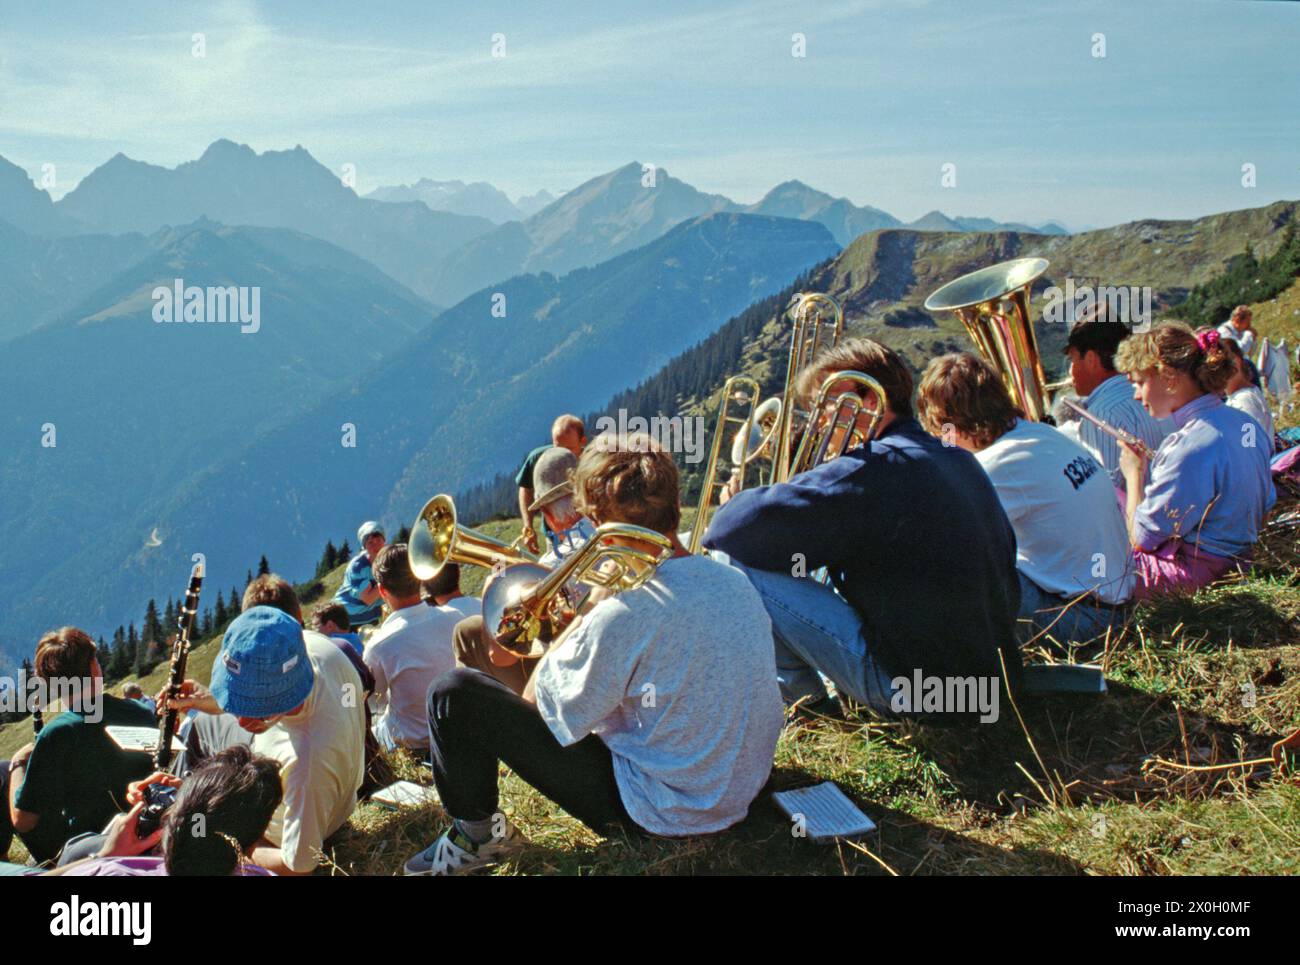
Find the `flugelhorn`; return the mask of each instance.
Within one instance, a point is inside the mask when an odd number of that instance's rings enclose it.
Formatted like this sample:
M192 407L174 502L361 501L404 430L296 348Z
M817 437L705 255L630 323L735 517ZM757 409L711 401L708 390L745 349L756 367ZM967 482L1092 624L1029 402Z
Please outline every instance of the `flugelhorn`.
M433 579L448 562L482 566L490 569L515 564L532 562L532 556L514 546L470 528L459 525L453 498L439 493L425 504L411 528L408 547L409 565L413 575L422 582Z
M539 656L534 647L546 623L556 636L571 621L581 602L570 598L566 588L575 583L603 587L615 594L637 588L653 576L658 566L674 553L672 541L656 531L626 523L608 523L600 526L589 540L551 571L535 563L521 563L493 573L484 588L482 610L485 630L496 644L520 656Z
M755 423L760 387L755 379L740 375L729 378L724 384L708 460L706 466L699 500L687 547L692 555L699 552L715 490L730 485L730 478L718 480L718 469L722 456L724 439L731 426L740 426L735 438L747 440ZM743 457L737 461L733 447L733 470L738 473L742 488L748 460ZM732 411L737 407L743 415Z
M1046 380L1029 311L1032 284L1048 269L1049 261L1041 258L1021 258L993 265L962 276L940 287L925 300L924 307L929 311L952 311L960 318L979 352L1002 376L1013 399L1031 420L1042 421L1048 414Z
M790 464L795 437L803 431L803 426L799 424L806 414L798 412L794 405L794 392L799 373L824 348L836 346L844 333L844 315L840 303L829 294L800 292L792 297L786 313L794 323L780 410L769 438L763 440L758 449L771 444L772 462L770 483L786 481L792 475Z

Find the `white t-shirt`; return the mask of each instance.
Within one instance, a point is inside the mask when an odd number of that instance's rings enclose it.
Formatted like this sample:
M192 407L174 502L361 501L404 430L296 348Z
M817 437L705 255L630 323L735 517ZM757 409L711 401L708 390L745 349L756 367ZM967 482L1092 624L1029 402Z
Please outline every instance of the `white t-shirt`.
M428 747L429 737L426 698L431 683L439 676L455 668L452 634L456 625L463 617L459 610L449 607L433 607L419 603L391 613L366 644L364 659L375 678L375 689L372 699L375 735L387 749L395 746Z
M1018 570L1043 589L1064 597L1094 591L1104 603L1122 603L1132 598L1135 576L1126 525L1110 478L1092 454L1051 426L1018 418L1015 427L976 455L992 482L1016 535Z
M1253 327L1244 331L1238 331L1230 320L1217 327L1221 338L1230 338L1237 342L1247 357L1253 350L1255 342L1255 333Z
M480 598L469 596L460 596L448 601L439 609L450 609L456 611L458 615L458 620L473 616L481 616L482 602Z
M285 863L294 871L304 872L313 869L324 840L340 828L351 816L364 775L364 694L359 674L335 642L315 631L305 630L304 639L315 676L313 688L300 713L282 719L264 733L253 736L252 751L279 761L284 797L267 830L266 838L281 849Z
M720 831L742 820L769 775L783 719L770 620L757 593L742 572L701 555L669 559L644 586L602 601L539 664L534 676L538 709L559 742L567 747L595 732L611 750L615 777L623 803L634 822L654 835L677 836Z
M1258 387L1247 385L1227 397L1227 404L1252 417L1264 430L1265 441L1261 443L1271 455L1273 451L1274 421L1263 391Z

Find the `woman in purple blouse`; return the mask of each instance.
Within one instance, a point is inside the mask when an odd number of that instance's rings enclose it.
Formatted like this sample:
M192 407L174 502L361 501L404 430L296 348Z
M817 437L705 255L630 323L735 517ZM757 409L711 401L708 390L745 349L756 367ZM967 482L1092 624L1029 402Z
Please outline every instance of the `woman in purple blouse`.
M1134 385L1134 395L1154 418L1172 417L1177 429L1164 439L1149 466L1143 453L1124 445L1120 463L1126 486L1126 514L1138 572L1137 598L1206 585L1235 564L1248 559L1265 516L1276 498L1269 467L1268 443L1255 420L1224 403L1221 394L1236 365L1214 330L1196 334L1181 322L1167 322L1130 337L1119 347L1115 365Z

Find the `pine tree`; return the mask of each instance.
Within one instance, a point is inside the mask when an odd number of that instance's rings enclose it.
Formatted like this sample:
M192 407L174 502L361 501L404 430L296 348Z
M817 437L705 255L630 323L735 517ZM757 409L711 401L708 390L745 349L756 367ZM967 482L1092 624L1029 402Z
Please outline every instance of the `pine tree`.
M350 561L351 557L351 550L348 542L345 540L342 545L338 550L337 563L342 563Z
M409 543L410 531L409 527L405 526L402 526L399 531L398 535L397 542L405 544Z
M246 577L245 590L252 583L253 579L253 575L251 570L249 570Z
M161 649L166 635L158 614L158 610L155 600L151 598L148 603L141 633L142 650L141 659L146 664L150 663Z
M258 576L268 575L271 572L267 558L264 553L260 558L257 572Z
M204 638L211 636L213 629L213 613L211 607L206 607L203 611L202 617L199 624L199 632L201 637Z
M133 672L137 675L143 675L143 670L145 658L145 649L140 642L134 624L128 624L127 651Z
M169 635L179 630L179 626L178 617L179 609L174 603L173 599L169 596L164 610L163 621L163 625L165 634Z
M228 605L228 614L231 620L240 614L242 607L241 598L234 587L232 587L230 593Z
M212 615L213 627L217 628L224 627L229 619L226 603L219 591Z
M131 672L133 661L129 659L127 654L124 628L119 625L113 636L108 675L113 679L121 679Z

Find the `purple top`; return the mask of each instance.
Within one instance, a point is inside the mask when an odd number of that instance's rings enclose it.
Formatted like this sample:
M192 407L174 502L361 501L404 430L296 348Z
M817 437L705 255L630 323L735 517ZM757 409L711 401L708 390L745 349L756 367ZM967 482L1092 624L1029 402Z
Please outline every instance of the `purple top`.
M1277 499L1269 468L1269 447L1258 424L1243 412L1225 405L1219 397L1207 393L1172 413L1177 429L1164 439L1151 465L1149 485L1135 515L1135 534L1141 548L1152 552L1173 537L1198 545L1205 553L1228 558L1241 556L1255 543L1265 515Z
M107 857L93 858L70 865L63 874L72 876L167 876L164 858L153 856L138 856L136 857ZM273 876L273 872L256 865L243 865L236 872L236 876Z

